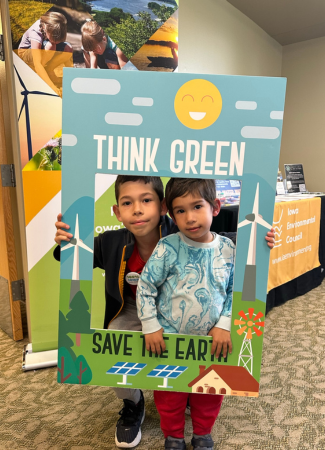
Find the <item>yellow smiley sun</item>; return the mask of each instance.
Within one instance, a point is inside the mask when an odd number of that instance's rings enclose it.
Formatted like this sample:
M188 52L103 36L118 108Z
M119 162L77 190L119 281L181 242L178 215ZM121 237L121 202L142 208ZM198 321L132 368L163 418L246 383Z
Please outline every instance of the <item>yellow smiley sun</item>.
M180 122L185 126L192 129L203 129L212 125L218 118L221 112L222 106L222 98L220 92L214 84L204 79L194 79L183 84L178 91L175 97L174 106L175 112Z

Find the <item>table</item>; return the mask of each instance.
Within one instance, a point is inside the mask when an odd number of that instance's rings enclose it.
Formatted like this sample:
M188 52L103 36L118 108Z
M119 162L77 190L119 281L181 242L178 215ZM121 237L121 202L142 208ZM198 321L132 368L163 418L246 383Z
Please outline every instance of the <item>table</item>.
M305 294L321 284L325 275L325 229L325 196L321 196L321 209L320 228L319 251L319 258L320 266L298 277L293 280L278 287L270 291L267 296L266 309L266 314L274 307L282 304L289 300Z
M319 258L320 266L270 291L267 296L266 307L266 314L274 307L282 304L292 299L305 294L321 284L325 276L325 196L321 196L321 209L320 228L319 251ZM218 216L214 218L211 230L217 232L225 231L230 232L237 231L238 211L240 206L236 205L231 205L233 206L222 207Z

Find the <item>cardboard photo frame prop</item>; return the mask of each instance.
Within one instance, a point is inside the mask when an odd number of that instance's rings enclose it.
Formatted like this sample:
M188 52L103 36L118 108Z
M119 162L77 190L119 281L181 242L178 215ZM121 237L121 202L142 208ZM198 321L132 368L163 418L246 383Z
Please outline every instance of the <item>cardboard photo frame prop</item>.
M249 396L258 397L264 325L269 253L264 237L272 223L283 117L286 79L276 78L135 72L91 71L85 69L64 69L62 204L63 221L69 224L73 238L70 243L62 245L61 259L58 374L58 382L68 383ZM90 328L94 237L95 175L100 173L194 178L239 179L242 185L238 227L231 327L233 350L225 359L210 354L211 337L173 334L164 335L167 350L159 356L146 351L144 337L141 332L94 329Z

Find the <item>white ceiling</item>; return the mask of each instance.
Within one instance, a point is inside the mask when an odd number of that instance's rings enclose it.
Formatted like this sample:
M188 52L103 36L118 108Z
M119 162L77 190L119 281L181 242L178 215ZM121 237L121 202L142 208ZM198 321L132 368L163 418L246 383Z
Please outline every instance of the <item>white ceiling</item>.
M325 36L325 0L226 0L231 4L247 16L282 45L286 45Z

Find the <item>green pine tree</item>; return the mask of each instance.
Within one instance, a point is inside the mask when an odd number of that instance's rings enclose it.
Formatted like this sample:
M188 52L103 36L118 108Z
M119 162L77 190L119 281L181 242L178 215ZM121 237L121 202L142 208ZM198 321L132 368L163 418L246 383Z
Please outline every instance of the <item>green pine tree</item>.
M66 316L67 322L66 324L68 333L76 333L76 346L79 347L80 345L81 334L91 334L95 332L90 327L90 321L91 317L89 311L89 307L84 295L80 290L75 295L71 301L70 306L71 310L69 312Z

